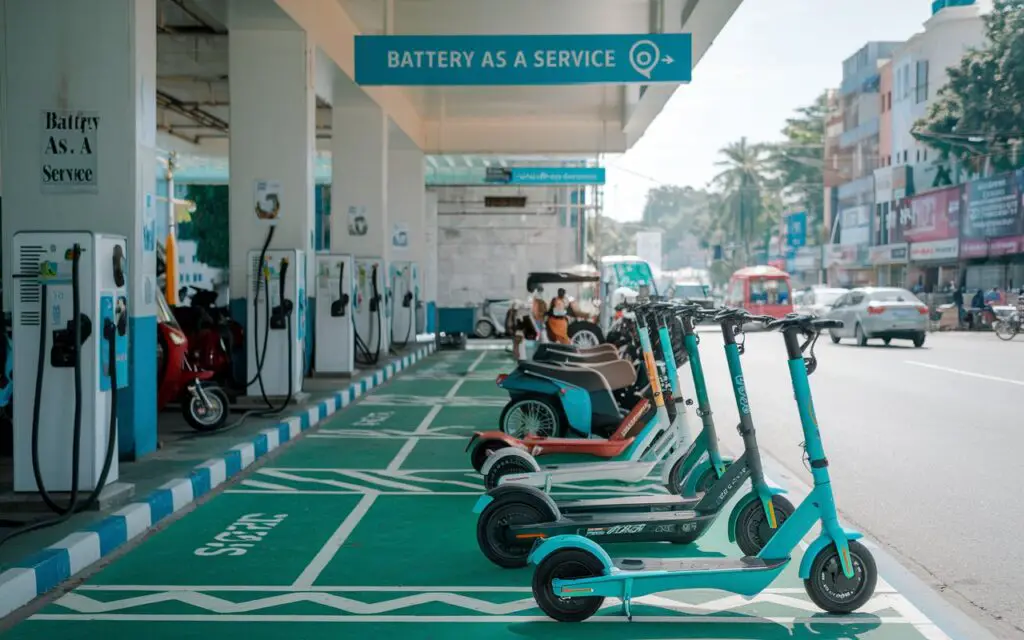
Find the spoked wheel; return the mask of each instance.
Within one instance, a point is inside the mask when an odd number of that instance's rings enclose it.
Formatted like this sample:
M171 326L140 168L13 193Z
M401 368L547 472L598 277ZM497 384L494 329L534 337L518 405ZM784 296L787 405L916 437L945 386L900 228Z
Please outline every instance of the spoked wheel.
M877 581L877 569L876 564L869 550L857 541L849 541L850 558L854 573L853 578L847 578L843 572L836 544L831 544L820 551L813 560L809 578L804 581L806 591L813 602L826 612L834 614L847 614L855 611L864 605L873 595Z
M591 347L601 344L603 337L600 327L596 324L591 322L578 320L570 324L567 331L569 339L574 346L583 347Z
M737 518L734 532L737 544L743 553L748 556L756 556L772 537L787 518L791 516L795 509L789 500L781 495L772 496L771 500L776 520L776 528L772 528L760 499L756 498L748 503L741 511Z
M474 327L474 336L481 339L488 339L494 337L495 333L495 328L492 323L486 320L478 320Z
M527 494L514 500L499 500L490 504L480 515L477 525L477 539L480 549L487 558L500 567L509 568L517 568L526 566L535 538L525 538L521 540L510 540L507 534L508 528L514 525L537 524L554 520L554 516L544 504L531 504L537 501Z
M532 397L513 400L506 405L500 418L500 430L514 438L521 439L531 436L538 437L557 437L563 432L560 416L560 411L547 398Z
M508 475L528 473L535 470L524 460L518 456L508 456L497 461L488 471L484 478L484 486L488 491L497 487L501 478Z
M577 549L564 549L551 554L543 560L535 570L532 583L532 590L536 601L541 609L550 617L561 622L581 622L593 616L600 608L604 601L604 596L571 597L567 598L555 596L551 585L554 579L573 579L600 576L603 571L603 565L593 554Z
M1011 340L1016 336L1019 331L1019 326L1017 322L1012 320L999 320L993 324L993 329L997 337L1005 341Z
M229 412L229 400L225 391L219 387L205 386L201 389L209 402L208 406L198 394L187 393L187 396L181 406L184 419L196 431L205 432L214 431L222 427L227 420Z
M481 442L476 445L471 453L471 464L476 472L481 472L482 468L490 454L508 446L504 442L497 440L488 440L490 441Z

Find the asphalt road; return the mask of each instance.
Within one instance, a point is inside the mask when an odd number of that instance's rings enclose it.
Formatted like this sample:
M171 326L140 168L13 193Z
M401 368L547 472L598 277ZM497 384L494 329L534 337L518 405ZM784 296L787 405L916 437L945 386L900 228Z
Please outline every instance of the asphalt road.
M915 349L908 342L858 347L850 340L834 345L824 335L816 348L820 366L811 379L816 411L840 509L845 520L877 541L955 605L1003 639L1024 639L1024 492L1021 480L1024 464L1024 335L1006 344L991 334L933 333L923 348ZM782 337L776 333L749 333L742 361L760 446L799 478L811 479L801 461L801 433L786 366ZM720 339L714 331L702 332L701 350L721 439L734 452L741 446L735 429L738 419Z

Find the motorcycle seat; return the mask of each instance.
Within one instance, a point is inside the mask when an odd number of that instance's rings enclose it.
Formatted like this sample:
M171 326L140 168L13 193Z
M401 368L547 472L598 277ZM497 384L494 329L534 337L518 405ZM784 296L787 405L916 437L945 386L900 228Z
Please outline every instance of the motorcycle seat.
M625 360L617 360L608 362L577 364L568 362L567 366L572 367L574 366L583 367L599 372L606 380L610 389L615 391L632 387L635 383L637 379L637 372L633 365Z
M602 373L592 368L560 364L529 361L520 362L519 367L525 372L559 381L585 390L589 392L602 392L613 393L609 383Z
M617 348L613 345L608 343L604 343L592 346L578 346L570 344L552 343L547 343L539 346L545 347L549 350L556 351L562 351L575 353L583 355L597 353L607 351L616 352Z

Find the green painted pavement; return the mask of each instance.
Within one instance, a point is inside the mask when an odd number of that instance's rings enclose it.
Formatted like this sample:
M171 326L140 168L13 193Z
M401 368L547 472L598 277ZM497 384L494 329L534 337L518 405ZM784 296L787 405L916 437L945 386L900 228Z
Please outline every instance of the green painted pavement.
M185 518L175 522L158 535L147 540L131 553L115 562L91 580L91 584L168 585L290 585L303 571L360 499L358 495L332 496L330 501L312 499L304 500L284 495L236 495L222 495L199 507Z
M500 407L439 402L456 387L452 372L474 375L506 365L506 353L440 353L412 371L414 376L445 375L447 379L393 381L326 422L266 465L257 466L242 480L153 536L4 636L13 639L61 638L95 640L144 635L148 640L216 637L239 640L357 638L551 638L599 640L615 638L860 638L894 640L926 637L913 625L927 623L908 601L883 583L861 614L848 618L826 617L809 601L792 566L764 593L750 600L706 589L667 593L634 602L635 623L626 628L614 601L589 625L557 625L543 616L531 598L529 569L501 570L487 561L477 547L472 506L483 489L480 477L470 471L465 446L468 431L493 429ZM613 545L613 555L719 557L739 553L726 539L724 517L695 545L686 547L666 544ZM555 487L555 495L663 492L655 483L633 486L590 483ZM502 401L491 380L465 379L450 399Z

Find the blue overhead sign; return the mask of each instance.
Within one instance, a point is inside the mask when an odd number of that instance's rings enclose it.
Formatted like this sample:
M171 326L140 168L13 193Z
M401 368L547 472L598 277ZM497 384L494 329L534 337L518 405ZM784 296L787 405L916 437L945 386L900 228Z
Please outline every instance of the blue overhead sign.
M806 245L807 227L807 211L789 213L786 217L786 244L791 248L802 247Z
M367 86L465 86L683 83L691 81L693 53L692 36L687 33L670 34L500 35L429 35L355 36L355 82Z
M492 167L487 170L485 181L490 184L533 185L605 185L605 168L601 167L580 168L566 167L541 168L537 167L523 167L501 168Z

